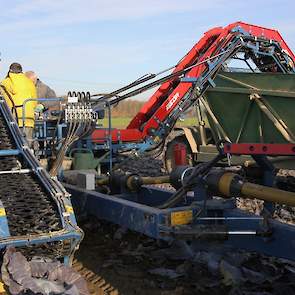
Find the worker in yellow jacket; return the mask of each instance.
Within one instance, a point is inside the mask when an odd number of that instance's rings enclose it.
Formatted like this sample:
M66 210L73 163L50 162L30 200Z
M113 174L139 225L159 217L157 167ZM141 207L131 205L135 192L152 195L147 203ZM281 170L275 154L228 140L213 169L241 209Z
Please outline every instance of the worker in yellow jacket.
M26 100L31 99L36 99L37 97L36 88L33 82L25 76L22 71L22 66L18 63L12 63L10 66L9 71L6 78L1 82L1 92L17 121L19 126L24 132L31 147L33 135L34 122L35 124L34 113L35 108L37 105L37 101L32 101L26 102Z

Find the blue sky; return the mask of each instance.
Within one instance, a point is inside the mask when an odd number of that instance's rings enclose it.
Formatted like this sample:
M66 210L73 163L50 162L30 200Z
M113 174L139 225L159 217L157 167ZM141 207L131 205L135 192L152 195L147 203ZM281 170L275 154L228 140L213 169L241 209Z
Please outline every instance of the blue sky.
M239 20L255 24L278 29L290 47L295 51L295 0L274 1L211 0L204 1L194 0L86 0L82 1L78 0L0 0L1 7L0 18L1 53L0 74L4 78L10 63L15 61L20 62L25 70L33 70L37 72L41 79L55 89L58 94L63 94L70 90L88 90L92 92L106 92L117 88L147 73L156 72L175 64L199 39L207 29L217 26L223 26ZM141 98L147 98L145 94Z

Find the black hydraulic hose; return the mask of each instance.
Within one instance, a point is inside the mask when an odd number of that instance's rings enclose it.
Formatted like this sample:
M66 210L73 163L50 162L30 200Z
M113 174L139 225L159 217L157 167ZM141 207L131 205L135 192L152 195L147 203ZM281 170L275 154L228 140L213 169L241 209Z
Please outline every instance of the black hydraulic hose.
M136 95L148 90L149 89L162 84L172 79L173 78L178 77L184 74L193 68L208 62L209 61L228 52L230 50L226 50L222 52L206 59L198 63L192 65L188 67L170 74L157 80L150 83L134 90L128 93L121 96L116 95L118 97L114 98L116 99L110 100L110 105L113 105L118 103L119 102L128 98ZM134 82L128 85L132 85L133 83L137 83L137 85L142 84L144 79L137 81L139 82ZM93 108L94 112L97 108L94 104ZM99 100L103 100L106 96L102 96L104 97L99 98ZM108 94L110 99L114 95ZM135 86L127 87L126 85L127 89L126 90L130 88L132 88ZM114 94L114 92L118 93L119 90L113 92ZM159 74L153 74L157 76ZM145 77L147 78L143 78L146 79L149 77Z
M211 60L225 53L230 50L226 50L209 58L199 63L196 63L188 67L178 71L170 74L164 77L150 83L134 90L121 96L117 95L120 93L150 80L167 71L176 67L176 66L171 67L156 74L150 74L131 83L119 89L98 98L99 101L113 97L117 97L109 102L113 105L118 103L123 100L141 93L170 80L172 78L181 76L194 67L198 66ZM260 38L254 38L251 36L242 36L244 40L253 41L251 40L267 41ZM91 97L98 96L100 94L95 94ZM95 103L93 108L96 109ZM272 43L277 46L279 44Z
M114 92L118 97L110 101L110 104L113 105L123 100L141 93L149 89L159 85L170 80L171 79L175 77L178 77L184 74L193 68L198 66L226 53L227 52L231 50L230 49L223 51L220 53L212 56L198 63L196 63L190 66L176 72L170 74L166 76L141 87L121 96L117 95L118 94L123 91L115 91ZM158 76L160 74L154 74L154 76L147 77L145 81L143 80L138 80L138 84L134 82L130 84L129 83L130 87L126 86L121 89L127 90L146 81L151 79L154 77ZM255 40L266 41L263 39L256 39L250 36L242 36L244 40L248 40L251 41ZM115 96L110 94L109 93L108 98ZM276 45L278 48L278 44L274 43L272 44ZM165 72L164 70L163 72L159 72L161 73ZM106 96L105 96L101 98L105 98Z
M129 89L145 82L156 77L156 74L150 74L149 76L141 78L125 86L114 91L99 98L99 100L102 100L110 98L117 95L118 94ZM92 97L99 96L99 94L94 94L90 96Z
M128 98L139 94L146 91L151 88L155 87L164 83L170 80L175 77L181 76L183 74L189 70L183 70L171 74L165 77L159 79L141 87L130 92L124 95L118 97L110 101L110 105L113 105L119 103L119 102Z
M172 207L176 205L179 201L185 197L187 191L195 184L194 179L195 181L196 177L205 175L213 166L221 160L224 159L225 155L223 153L219 153L216 157L209 162L208 163L204 163L199 165L194 168L191 174L188 178L185 185L183 186L164 203L161 205L157 207L160 209L164 209Z
M176 68L177 66L186 56L184 56L177 64L161 71L155 74L150 73L143 76L127 85L112 92L104 95L103 96L99 93L91 95L92 96L90 97L102 96L100 97L99 98L99 100L102 100L110 98L116 96L120 93L133 87L148 81L160 75L164 74L164 73ZM194 64L192 65L185 69L189 69L194 66Z
M176 66L177 65L170 67L155 74L150 73L145 75L123 87L118 89L99 98L99 100L102 100L110 98L116 96L120 93L138 85L146 82L166 72L175 68ZM95 94L91 95L91 97L100 96L99 92L98 94Z

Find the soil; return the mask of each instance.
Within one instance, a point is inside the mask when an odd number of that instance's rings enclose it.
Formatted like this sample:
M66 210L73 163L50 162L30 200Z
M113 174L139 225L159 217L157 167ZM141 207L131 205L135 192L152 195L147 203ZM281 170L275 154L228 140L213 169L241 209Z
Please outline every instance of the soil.
M92 218L78 222L85 232L85 237L76 256L78 263L85 269L86 277L88 272L92 272L92 283L88 283L93 294L131 295L140 294L144 295L151 294L156 295L217 294L244 295L295 294L295 263L287 260L268 257L255 253L240 251L233 252L224 248L221 244L205 251L190 251L190 246L177 243L170 245L130 231L97 219ZM147 158L142 161L135 159L124 164L120 168L131 173L137 173L144 176L151 176L162 175L164 171L161 159L151 159ZM276 218L292 224L295 220L295 209L281 205L276 211ZM261 210L262 205L260 201L252 200L239 200L238 205L242 208L258 214ZM283 186L286 187L294 178L290 179L284 183L286 176L293 177L293 173L281 172ZM170 190L171 187L163 185Z
M179 295L200 294L217 295L221 294L242 295L295 294L295 263L290 261L268 257L255 253L226 251L217 248L213 250L194 252L192 256L187 253L177 244L170 245L158 242L150 238L95 219L85 221L82 225L86 235L76 256L77 260L82 263L85 268L96 274L98 283L95 288L91 285L92 290L97 289L95 294L128 295L134 295L138 294L145 295Z

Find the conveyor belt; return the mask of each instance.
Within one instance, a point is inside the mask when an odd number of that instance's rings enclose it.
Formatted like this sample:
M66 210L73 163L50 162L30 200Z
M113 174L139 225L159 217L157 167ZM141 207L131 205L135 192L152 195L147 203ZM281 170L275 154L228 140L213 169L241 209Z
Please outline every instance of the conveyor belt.
M9 131L3 117L2 116L1 112L0 114L0 150L10 149L14 149L15 148L15 144Z
M61 229L60 218L59 220L58 211L52 200L50 200L37 181L32 175L26 174L17 174L13 175L9 174L5 174L0 176L0 192L1 200L5 208L8 219L10 234L14 236L31 234L48 233L52 231L56 231Z
M10 173L6 173L0 175L0 198L5 209L9 227L10 235L14 237L36 234L46 234L63 229L60 214L56 202L48 192L44 188L37 176L33 172L25 173L11 173L14 169L24 169L29 168L25 159L21 155L13 156L0 156L0 173L6 171ZM23 248L26 255L44 255L57 258L62 257L69 254L70 250L70 241L49 242L41 245L35 245ZM16 143L0 111L0 150L9 150L16 149Z

